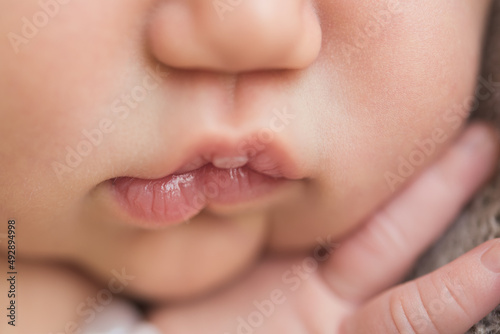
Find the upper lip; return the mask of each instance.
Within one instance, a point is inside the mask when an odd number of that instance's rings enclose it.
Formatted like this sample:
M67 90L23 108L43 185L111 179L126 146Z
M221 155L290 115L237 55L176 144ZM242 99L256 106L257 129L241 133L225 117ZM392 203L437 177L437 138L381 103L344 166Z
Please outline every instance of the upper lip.
M244 166L255 171L265 175L277 178L297 179L301 178L294 162L290 155L285 151L276 145L266 145L262 148L256 145L240 145L240 147L232 147L212 145L208 148L201 147L198 151L203 153L194 153L194 158L190 158L177 169L173 174L178 174L188 172L199 168L207 164L212 164L216 167L224 169L240 167Z
M202 138L197 144L191 148L186 149L187 153L185 154L174 163L169 161L169 168L161 169L157 163L153 169L159 172L150 174L146 172L149 168L142 166L141 171L130 176L135 178L148 179L157 179L174 174L180 174L195 170L207 164L213 164L218 167L214 161L226 158L234 158L239 161L241 166L235 167L245 167L265 175L277 178L283 178L294 180L305 178L305 173L300 167L296 157L292 154L292 150L277 138L265 144L257 134L251 134L246 136L234 139L223 137ZM226 168L234 168L229 166Z

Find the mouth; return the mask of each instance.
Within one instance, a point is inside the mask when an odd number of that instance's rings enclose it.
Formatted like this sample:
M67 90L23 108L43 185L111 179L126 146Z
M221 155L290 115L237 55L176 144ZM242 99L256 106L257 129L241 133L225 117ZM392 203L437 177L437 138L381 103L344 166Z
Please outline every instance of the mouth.
M288 155L277 147L273 147L253 154L244 154L240 151L218 149L206 150L200 150L211 154L198 154L173 172L163 177L152 179L133 177L118 177L108 181L112 193L121 207L132 217L132 221L143 227L160 227L178 224L188 221L204 210L216 213L223 213L266 206L277 194L285 192L286 186L302 178L299 174L298 170Z

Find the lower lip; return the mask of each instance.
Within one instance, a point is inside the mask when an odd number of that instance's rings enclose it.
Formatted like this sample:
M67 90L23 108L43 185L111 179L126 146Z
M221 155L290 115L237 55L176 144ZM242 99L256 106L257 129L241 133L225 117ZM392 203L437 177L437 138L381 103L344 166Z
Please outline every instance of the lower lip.
M245 167L230 169L219 169L210 164L193 171L176 175L171 175L161 179L151 180L124 177L115 179L113 183L113 190L119 202L132 216L161 225L171 225L181 223L193 217L210 204L223 205L235 205L254 200L270 193L287 180L283 178L276 178L261 174Z

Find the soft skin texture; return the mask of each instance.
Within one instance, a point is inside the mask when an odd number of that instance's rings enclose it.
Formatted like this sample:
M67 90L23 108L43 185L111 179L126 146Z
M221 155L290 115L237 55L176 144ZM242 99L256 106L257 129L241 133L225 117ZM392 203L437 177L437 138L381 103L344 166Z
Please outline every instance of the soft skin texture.
M11 32L22 36L23 16L31 19L41 8L37 0L17 2L0 0L0 35L9 37L0 41L0 121L2 166L0 170L0 196L2 224L11 216L18 221L18 240L22 248L19 260L44 258L69 260L105 282L112 268L124 267L137 278L129 287L129 293L144 299L165 300L195 296L217 286L245 270L265 249L274 252L306 251L315 245L317 237L330 235L335 240L343 238L447 146L461 126L468 108L463 106L473 95L489 1L442 0L438 1L337 1L275 0L246 1L221 15L204 1L161 1L145 0L71 1L63 6L35 36L13 45ZM293 115L286 126L273 134L273 143L287 149L301 177L268 201L242 207L205 210L187 223L165 229L141 229L128 224L130 219L110 199L107 180L117 177L159 178L177 170L184 162L186 152L209 138L236 143L269 126L275 111L285 109ZM397 174L401 157L408 160L420 141L429 140L437 130L440 134L433 153L426 155L412 171L395 183L387 182L387 172ZM76 167L63 169L68 147L75 149L85 138L83 131L91 131L102 126L107 132ZM129 99L135 87L142 85L148 89L148 96L138 104ZM117 113L116 99L128 100L119 104L123 110ZM386 11L385 21L381 23L380 9ZM152 83L150 72L156 72L156 85Z
M338 244L324 239L319 247L323 252L314 251L304 256L266 258L248 275L222 292L192 303L170 305L153 311L149 318L165 333L198 333L209 334L253 332L263 334L282 332L293 334L326 333L353 334L431 333L462 334L500 302L500 240L488 242L451 263L419 279L392 287L412 265L417 257L440 235L468 199L490 175L498 158L499 145L498 136L485 126L472 125L444 155L398 195L372 215L358 232Z

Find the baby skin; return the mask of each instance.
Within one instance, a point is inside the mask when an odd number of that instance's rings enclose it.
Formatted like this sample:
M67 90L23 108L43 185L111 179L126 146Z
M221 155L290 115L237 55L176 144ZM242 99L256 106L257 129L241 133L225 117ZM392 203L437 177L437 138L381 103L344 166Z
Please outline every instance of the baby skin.
M0 193L2 233L7 232L9 219L16 220L17 311L16 327L0 322L1 333L77 333L91 317L82 316L81 304L110 290L116 296L148 304L146 318L164 333L463 333L500 303L500 247L498 241L488 242L443 268L418 280L398 285L419 255L440 236L470 197L492 173L498 154L498 138L494 131L481 124L465 125L467 115L499 87L488 78L477 79L490 1L423 0L417 4L409 1L230 0L120 0L98 1L56 0L11 2L0 0L0 31L5 37L0 45L1 91L0 107L1 153ZM1 241L2 273L7 273L8 236ZM2 279L0 288L7 293L11 283ZM2 306L15 300L2 293ZM436 300L446 306L436 311Z

